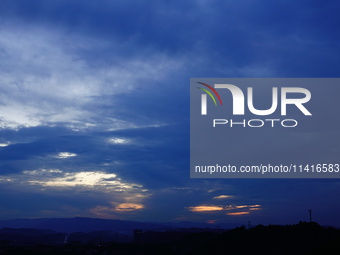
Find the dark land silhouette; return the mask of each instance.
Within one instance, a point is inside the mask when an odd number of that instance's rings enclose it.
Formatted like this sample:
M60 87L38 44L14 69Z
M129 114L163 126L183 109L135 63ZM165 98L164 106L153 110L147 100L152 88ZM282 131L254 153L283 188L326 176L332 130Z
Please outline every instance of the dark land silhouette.
M115 254L182 254L195 255L205 254L220 255L224 254L241 255L245 254L280 255L288 255L303 254L307 255L322 254L340 254L340 230L332 227L324 227L314 222L301 222L294 225L270 225L266 226L260 225L251 228L239 227L228 230L217 228L175 228L164 230L151 230L135 229L132 233L134 237L111 231L102 231L63 233L50 230L34 229L21 229L5 228L0 230L0 253L5 255L18 254L22 255L31 254L39 255L44 254L52 255L57 254L69 255L86 254L104 254L108 255Z
M130 235L132 235L134 229L153 230L165 230L171 228L211 228L213 224L205 223L183 222L176 222L178 223L170 222L159 223L151 222L143 222L123 220L104 219L80 217L76 217L74 218L46 218L24 219L0 220L0 228L28 228L35 229L52 230L56 232L66 232L64 233L81 232L106 231L112 231ZM217 225L219 228L230 229L241 226L241 224L222 224Z

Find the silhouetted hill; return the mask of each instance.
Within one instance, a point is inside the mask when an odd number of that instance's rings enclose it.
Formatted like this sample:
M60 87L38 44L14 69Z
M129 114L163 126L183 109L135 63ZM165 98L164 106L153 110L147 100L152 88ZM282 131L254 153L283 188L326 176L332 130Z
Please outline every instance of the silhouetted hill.
M242 224L238 223L220 223L216 224L197 222L166 222L168 223L164 223L164 225L174 228L200 228L202 229L207 228L211 228L216 229L214 228L223 229L231 229L242 226Z
M129 235L120 234L116 232L108 231L96 231L92 232L88 232L86 233L82 232L78 232L72 233L68 235L65 241L65 243L74 244L74 243L87 244L97 244L99 245L105 243L112 243L110 242L121 243L132 242L133 238Z
M204 254L233 254L244 255L242 254L281 255L320 254L340 254L340 230L328 227L326 228L314 223L300 222L299 224L286 226L274 225L265 226L261 225L248 229L241 227L230 230L222 234L212 233L200 233L188 235L180 241L179 249L189 251L185 254L193 254L197 255Z
M57 233L53 231L49 230L33 229L28 228L24 229L17 229L5 228L0 230L0 242L3 243L7 241L12 246L17 246L43 244L60 244L64 243L66 233Z
M62 255L87 254L103 254L110 255L129 254L150 255L154 254L175 255L199 255L203 254L220 255L224 254L243 255L255 254L268 255L336 255L340 254L340 230L329 227L323 227L315 223L300 222L299 224L286 226L274 225L265 226L261 225L248 229L244 227L240 227L230 230L214 229L175 229L161 232L153 231L137 231L139 235L138 242L132 243L120 243L116 241L118 236L114 232L104 231L85 233L76 233L65 235L70 240L64 244L54 244L53 242L47 243L51 240L61 240L62 234L44 230L36 230L30 229L22 230L4 229L0 231L0 237L2 233L8 237L16 233L23 238L27 238L34 241L26 246L10 246L5 242L1 245L0 239L0 254L7 255L12 255L16 254L25 255L45 255L64 254ZM39 244L33 242L38 238L42 238L43 242Z
M230 229L241 225L239 224L229 224L213 225L205 223L193 223L189 222L171 223L161 223L143 222L119 220L114 220L91 218L78 217L74 218L52 218L24 219L4 220L0 221L0 228L23 228L46 229L52 230L58 232L70 233L79 232L107 231L111 231L124 234L132 235L134 229L163 231L174 228L213 228L220 227L218 228Z
M164 226L160 224L133 221L113 220L90 218L77 217L75 218L51 218L29 219L24 219L6 220L0 221L0 228L24 228L45 229L54 230L52 231L69 233L78 232L108 231L110 231L131 234L135 228L146 229L157 229L164 228Z

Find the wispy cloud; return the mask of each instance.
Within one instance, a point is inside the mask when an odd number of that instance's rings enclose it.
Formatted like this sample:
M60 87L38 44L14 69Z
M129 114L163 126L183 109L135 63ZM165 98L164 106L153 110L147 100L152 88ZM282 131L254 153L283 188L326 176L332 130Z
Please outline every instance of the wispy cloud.
M137 213L139 213L145 209L144 200L150 195L146 194L134 194L129 196L125 196L121 202L112 201L106 206L101 205L90 209L89 211L94 215L97 217L106 218L120 218L123 216L127 217L133 215Z
M240 212L233 212L227 213L227 215L232 216L246 215L250 213L249 211L244 211Z
M77 155L76 153L66 152L61 152L56 156L54 157L59 158L61 159L73 157L77 156Z
M94 201L89 204L90 207L81 213L81 215L108 218L123 218L128 215L145 209L144 200L150 196L150 192L141 185L125 181L118 177L117 174L99 171L75 172L65 172L60 169L37 169L35 170L28 170L24 171L20 174L16 174L5 176L0 176L0 185L6 185L11 189L15 187L25 193L37 194L43 190L45 194L52 194L57 191L62 195L66 193L78 197L82 194L91 193L91 197L97 198L98 202ZM63 208L59 208L59 213L63 213ZM56 207L54 214L58 214L58 209ZM80 213L74 207L73 212ZM95 206L91 206L94 202Z
M249 214L255 211L261 210L261 205L255 204L257 205L238 205L232 204L234 205L202 205L191 207L187 207L188 210L192 212L204 213L219 212L223 212L227 211L226 215L232 216L239 215L244 215Z
M229 199L235 197L231 195L221 195L213 197L213 199Z
M190 207L186 208L190 211L195 212L207 212L220 211L224 210L223 206L206 205L202 205L198 206Z
M37 170L27 171L29 170L21 172L25 175L36 176L48 176L56 174L60 174L64 172L58 169L38 169Z
M146 194L147 190L142 185L126 182L113 173L107 173L100 171L69 172L65 172L59 169L36 169L38 170L23 171L22 174L16 174L4 176L0 176L0 182L14 182L20 184L23 189L28 186L44 187L44 189L52 189L54 188L70 190L92 190L96 192L112 193L126 192L127 199L131 200L131 197L144 197L143 193Z
M109 138L109 143L114 144L128 144L132 142L131 139L118 137L112 137L114 138Z
M0 107L0 127L9 128L32 127L42 125L53 125L58 124L80 129L95 127L99 128L106 125L107 129L133 128L141 124L115 117L114 111L110 110L108 115L100 108L109 108L114 109L118 105L113 101L101 100L101 97L113 96L118 97L122 94L127 94L140 87L139 80L149 81L149 85L145 82L143 87L149 87L151 81L156 81L167 76L173 70L178 68L183 64L178 61L162 55L152 55L145 59L140 57L116 59L114 52L114 42L73 35L69 36L58 30L50 31L46 29L32 26L26 27L11 27L1 26L0 30L2 35L0 39L0 45L2 57L0 76L1 80L0 98L2 103ZM93 65L91 58L82 52L108 47L113 48L112 57L105 57L111 60L104 65ZM148 125L160 123L149 120Z

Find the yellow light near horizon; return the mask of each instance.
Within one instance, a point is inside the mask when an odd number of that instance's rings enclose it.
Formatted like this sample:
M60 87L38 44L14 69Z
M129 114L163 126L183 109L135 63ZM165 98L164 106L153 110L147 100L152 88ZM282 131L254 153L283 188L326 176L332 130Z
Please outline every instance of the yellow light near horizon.
M235 216L242 215L246 215L250 213L248 212L229 212L231 213L227 213L226 215Z
M133 211L144 209L144 205L135 203L122 203L118 205L115 210L120 212L124 212Z
M204 212L215 211L219 211L223 210L223 207L221 206L204 205L203 205L199 206L191 207L188 207L188 209L193 212Z

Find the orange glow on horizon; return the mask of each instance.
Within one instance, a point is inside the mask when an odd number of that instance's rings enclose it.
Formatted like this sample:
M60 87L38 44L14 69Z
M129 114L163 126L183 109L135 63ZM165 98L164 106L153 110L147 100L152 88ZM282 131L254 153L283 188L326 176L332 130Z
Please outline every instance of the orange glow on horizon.
M201 212L218 211L222 211L224 208L221 206L205 205L200 205L202 206L188 207L188 208L190 211L195 212Z
M118 205L115 210L120 212L131 211L139 210L144 209L144 205L140 204L132 203L122 203Z
M261 210L261 208L257 208L259 207L255 208L251 208L248 210L253 211Z
M242 215L246 215L250 213L248 212L230 212L232 213L227 213L227 215L234 216Z

